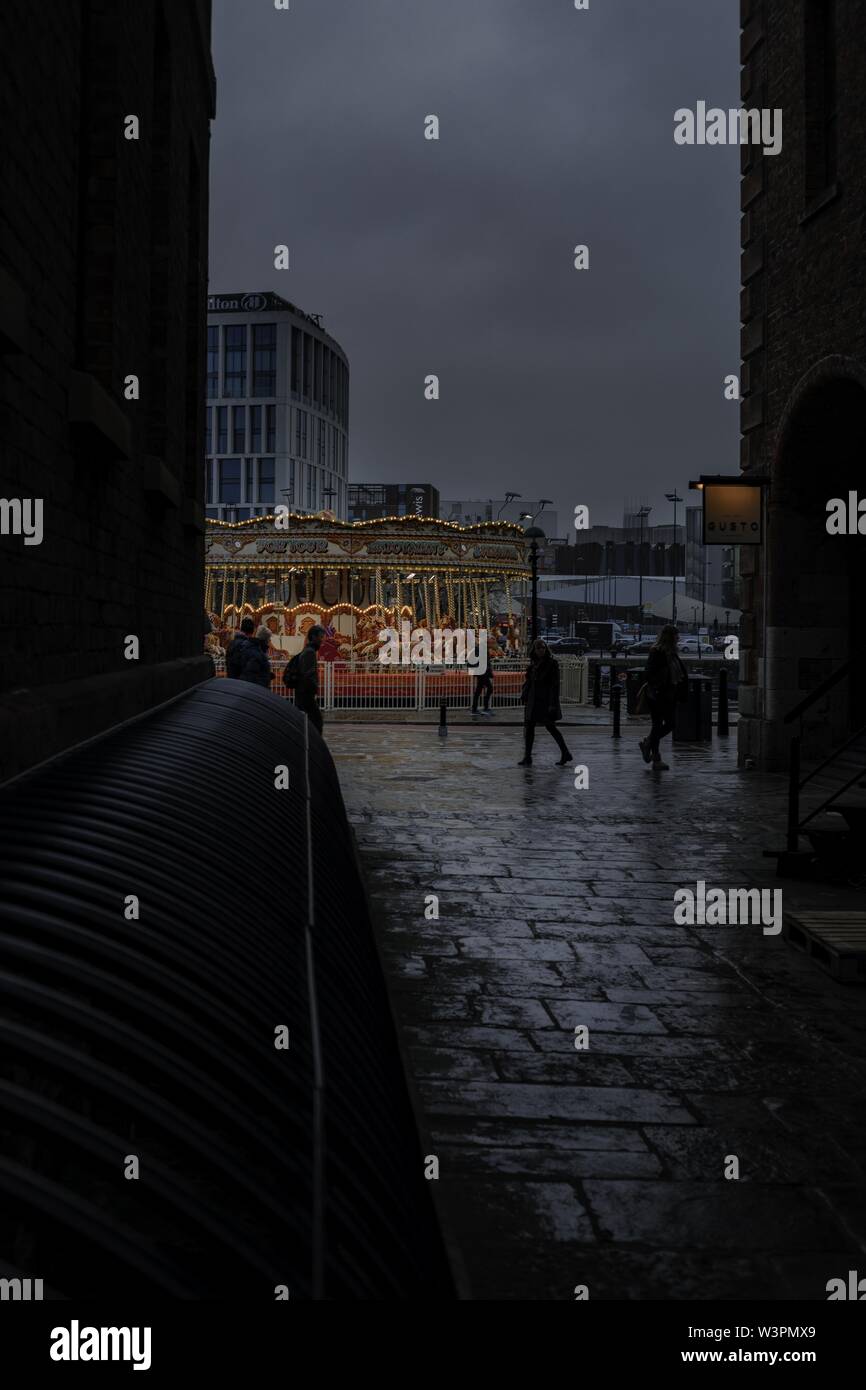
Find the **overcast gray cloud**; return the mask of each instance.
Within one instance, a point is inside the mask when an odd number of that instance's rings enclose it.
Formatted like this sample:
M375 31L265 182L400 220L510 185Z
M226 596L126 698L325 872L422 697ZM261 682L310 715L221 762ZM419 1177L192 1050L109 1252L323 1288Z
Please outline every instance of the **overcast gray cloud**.
M670 519L663 494L701 472L733 472L738 466L738 410L722 397L724 376L738 370L739 150L674 145L674 111L702 100L726 108L739 105L738 18L732 0L591 0L590 11L576 12L571 0L292 0L289 12L275 10L270 0L215 0L213 43L219 93L212 148L210 290L275 290L323 319L349 356L351 370L350 481L432 481L445 496L500 497L505 488L554 499L564 520L578 501L590 504L592 521L619 522L625 496L650 500L654 523ZM441 376L441 401L424 401L423 379L430 372ZM442 122L439 143L423 139L423 120L433 112ZM292 270L273 269L273 245L290 245ZM574 271L572 247L589 244L591 269Z

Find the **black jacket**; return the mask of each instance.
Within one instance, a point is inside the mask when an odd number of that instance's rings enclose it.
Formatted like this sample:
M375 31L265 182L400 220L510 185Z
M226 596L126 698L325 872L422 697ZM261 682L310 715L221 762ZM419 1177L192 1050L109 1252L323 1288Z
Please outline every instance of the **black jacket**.
M318 660L317 651L308 644L303 648L298 660L298 677L295 689L296 703L300 705L314 703L318 694Z
M258 684L266 688L270 688L271 680L271 666L267 651L260 640L252 639L246 642L240 676L241 680Z
M682 678L674 685L672 680L668 655L660 649L652 648L649 653L645 672L645 678L648 688L647 693L650 699L662 703L673 703L688 699L688 681L686 669L678 655L674 654L674 660L679 666Z
M251 639L244 633L237 633L230 643L226 653L226 677L240 678L243 667L245 650Z
M548 654L538 661L532 659L528 667L521 697L525 703L524 719L526 723L540 723L555 722L562 719L562 711L559 699L559 667L554 657Z

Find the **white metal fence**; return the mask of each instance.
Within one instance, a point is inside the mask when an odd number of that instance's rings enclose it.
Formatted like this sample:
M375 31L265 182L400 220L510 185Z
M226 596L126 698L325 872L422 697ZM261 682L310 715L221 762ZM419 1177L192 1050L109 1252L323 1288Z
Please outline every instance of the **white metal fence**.
M319 703L324 711L405 710L420 711L437 709L443 701L452 709L471 709L476 679L471 669L452 667L392 666L376 662L356 663L333 661L319 661ZM492 667L493 681L491 709L518 709L527 663L521 659L495 662ZM568 656L557 659L560 670L560 699L563 707L585 703L589 698L586 658ZM278 695L288 697L293 693L282 684L286 662L272 661L271 690ZM225 676L225 660L215 659L216 675Z

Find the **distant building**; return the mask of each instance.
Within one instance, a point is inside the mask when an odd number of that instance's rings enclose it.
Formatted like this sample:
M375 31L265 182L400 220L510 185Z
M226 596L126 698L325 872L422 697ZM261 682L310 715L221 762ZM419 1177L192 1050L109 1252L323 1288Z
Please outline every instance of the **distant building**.
M743 595L738 735L740 756L754 756L764 767L783 767L797 722L785 724L785 716L827 677L850 665L847 675L807 712L803 728L809 756L820 756L863 725L866 706L866 554L866 536L827 534L827 501L863 495L866 442L866 52L862 0L741 0L741 92L744 105L784 110L784 138L781 152L767 157L755 144L742 146L741 213L741 468L745 474L770 479L765 546L740 546Z
M440 502L438 489L427 483L387 483L377 484L359 483L348 485L348 520L355 521L386 517L400 517L408 515L438 519Z
M737 546L705 546L703 542L703 507L698 505L686 507L685 596L716 608L735 610L739 608L737 579L735 559Z
M212 663L202 653L204 393L210 120L216 114L208 0L182 4L89 3L42 6L11 0L0 7L0 44L7 76L0 123L0 406L3 420L0 645L0 778L6 777L163 701L212 674ZM39 501L43 533L29 542L5 521ZM126 139L132 117L135 112L139 138Z
M323 330L319 316L307 314L274 292L210 295L208 302L206 431L206 479L207 517L234 522L270 512L281 502L299 513L331 509L338 518L347 519L349 365L341 346Z
M442 499L440 516L444 519L457 521L465 526L498 519L516 523L525 527L531 525L531 521L524 519L526 513L533 510L525 500L520 499L506 503L504 498L488 498L484 499ZM538 515L535 524L543 530L549 540L560 536L558 516L556 512L545 509Z

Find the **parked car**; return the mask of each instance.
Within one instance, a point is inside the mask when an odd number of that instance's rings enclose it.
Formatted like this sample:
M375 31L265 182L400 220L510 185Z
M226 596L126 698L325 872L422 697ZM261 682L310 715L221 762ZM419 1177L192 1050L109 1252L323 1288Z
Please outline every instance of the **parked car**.
M590 647L587 640L581 637L574 638L564 638L547 643L552 651L557 655L584 655Z
M628 653L637 645L640 640L635 634L622 634L615 639L611 645L610 650L612 654L619 655Z
M685 638L678 643L678 650L685 655L698 655L702 656L707 655L715 655L712 643L702 641L697 638Z

